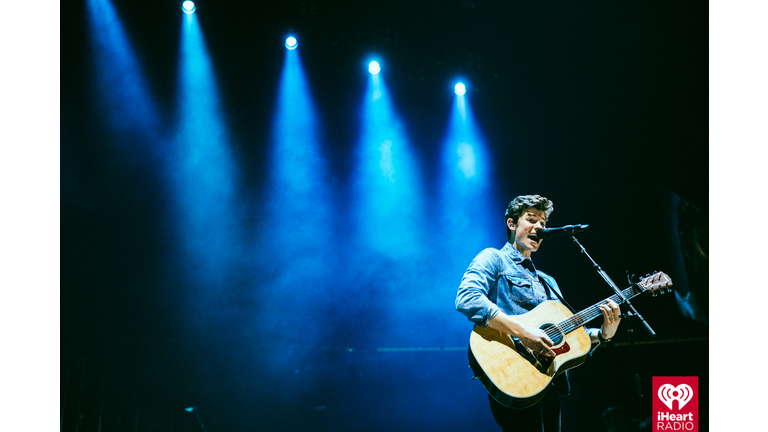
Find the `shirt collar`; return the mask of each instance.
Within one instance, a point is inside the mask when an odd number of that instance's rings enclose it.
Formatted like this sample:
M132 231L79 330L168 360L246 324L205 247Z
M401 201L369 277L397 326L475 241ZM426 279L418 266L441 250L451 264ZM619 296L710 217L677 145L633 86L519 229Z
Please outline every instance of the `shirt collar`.
M523 256L521 252L516 249L511 243L507 242L505 246L504 246L502 250L509 254L513 261L518 264L522 262L522 261L526 259L525 256Z
M535 272L535 267L533 264L531 259L526 257L511 244L508 241L502 250L509 254L509 255L515 263L521 265L526 268L532 272Z

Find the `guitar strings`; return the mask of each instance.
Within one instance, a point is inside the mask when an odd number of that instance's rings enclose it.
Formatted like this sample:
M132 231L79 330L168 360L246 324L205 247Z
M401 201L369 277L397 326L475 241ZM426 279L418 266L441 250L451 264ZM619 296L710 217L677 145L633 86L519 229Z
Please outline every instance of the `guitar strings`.
M584 310L569 317L557 324L554 324L544 330L547 336L551 338L561 333L568 333L590 321L598 316L602 313L599 308L599 304L595 304ZM631 287L621 294L626 296L631 291ZM612 296L611 299L615 301L619 300L617 296Z
M603 303L601 301L600 303L593 305L586 309L569 317L557 324L547 328L545 332L549 337L554 336L562 332L566 334L581 326L602 314L602 313L598 306ZM620 293L626 298L630 298L634 296L634 292L633 287L629 287ZM619 302L619 297L615 295L609 298L615 302Z
M551 339L555 336L562 334L564 336L577 328L582 326L603 313L598 306L604 302L600 302L582 311L572 315L559 323L550 326L544 329L545 334ZM631 286L620 293L625 298L631 298L638 294L634 291L634 287ZM608 298L620 304L620 297L615 295ZM649 287L645 286L640 288L646 289Z

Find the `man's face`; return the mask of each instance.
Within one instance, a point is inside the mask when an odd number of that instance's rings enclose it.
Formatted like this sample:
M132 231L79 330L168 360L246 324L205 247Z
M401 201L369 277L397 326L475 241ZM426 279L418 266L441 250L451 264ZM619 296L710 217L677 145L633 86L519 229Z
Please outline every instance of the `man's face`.
M524 256L529 257L531 253L537 251L542 241L535 235L539 230L545 228L546 224L546 212L532 208L529 208L523 212L516 224L511 218L507 219L507 225L513 232L514 238L510 240L513 244Z

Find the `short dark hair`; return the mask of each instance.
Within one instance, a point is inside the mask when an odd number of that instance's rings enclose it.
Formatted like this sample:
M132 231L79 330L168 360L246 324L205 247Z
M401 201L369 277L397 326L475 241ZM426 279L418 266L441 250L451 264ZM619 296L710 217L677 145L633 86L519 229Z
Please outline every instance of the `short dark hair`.
M552 201L539 195L523 195L517 197L509 203L505 213L505 219L504 219L507 232L507 238L509 238L511 231L505 222L509 219L512 218L516 226L519 220L525 211L532 208L537 210L544 211L547 219L548 219L553 210L553 205Z

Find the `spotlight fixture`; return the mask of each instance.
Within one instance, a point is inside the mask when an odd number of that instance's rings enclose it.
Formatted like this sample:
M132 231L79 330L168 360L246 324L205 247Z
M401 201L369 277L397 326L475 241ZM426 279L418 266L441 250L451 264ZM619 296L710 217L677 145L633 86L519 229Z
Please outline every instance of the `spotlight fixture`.
M298 42L296 38L292 36L289 36L285 41L285 45L287 49L292 50L296 49L298 44Z
M371 74L375 75L379 73L381 69L379 63L375 61L373 61L369 63L369 65L368 69Z
M460 82L456 84L454 90L456 94L460 96L465 94L466 90L466 88L464 84Z
M182 4L182 8L183 12L187 14L191 14L195 12L196 8L196 7L193 1L184 1Z

